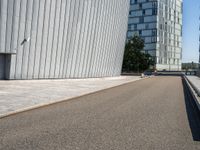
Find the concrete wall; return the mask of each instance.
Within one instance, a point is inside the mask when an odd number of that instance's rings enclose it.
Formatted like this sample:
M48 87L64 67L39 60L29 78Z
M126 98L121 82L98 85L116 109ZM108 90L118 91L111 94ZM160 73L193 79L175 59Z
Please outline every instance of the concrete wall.
M126 34L129 5L129 0L48 0L0 0L0 53L6 53L11 55L10 70L7 78L12 79L27 79L50 78L81 78L92 77L115 76L120 75L123 57ZM21 46L21 42L30 36L30 41Z

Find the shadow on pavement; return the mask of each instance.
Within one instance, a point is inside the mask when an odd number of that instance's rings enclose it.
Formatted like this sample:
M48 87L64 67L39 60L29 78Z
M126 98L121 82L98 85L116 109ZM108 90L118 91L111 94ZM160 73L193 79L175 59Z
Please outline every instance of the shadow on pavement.
M186 86L186 82L183 78L182 80L184 92L185 101L185 105L187 113L187 115L189 123L193 138L194 141L200 141L200 112L193 98L192 94L191 94L189 89L187 85Z
M157 75L160 76L181 76L184 75L180 72L157 72Z
M175 76L179 77L182 75L178 74L157 74L157 76L174 76L177 77Z

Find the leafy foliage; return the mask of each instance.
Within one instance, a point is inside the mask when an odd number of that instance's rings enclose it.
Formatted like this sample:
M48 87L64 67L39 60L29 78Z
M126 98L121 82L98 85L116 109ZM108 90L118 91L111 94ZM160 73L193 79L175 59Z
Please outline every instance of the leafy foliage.
M182 69L187 71L190 70L195 70L199 69L199 64L194 62L190 62L192 63L182 63Z
M128 72L139 72L144 71L150 68L150 66L153 66L154 64L153 57L152 59L151 55L147 54L141 51L145 50L144 49L144 41L139 36L135 35L133 38L128 41L125 47L125 50L123 64L123 71Z

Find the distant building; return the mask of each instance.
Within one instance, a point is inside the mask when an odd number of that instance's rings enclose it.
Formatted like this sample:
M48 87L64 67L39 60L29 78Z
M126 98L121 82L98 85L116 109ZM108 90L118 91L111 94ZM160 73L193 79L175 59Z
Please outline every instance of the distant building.
M135 34L137 34L144 39L145 43L145 49L144 47L145 52L151 54L155 59L156 65L156 69L161 70L165 69L166 70L181 70L182 56L182 0L130 0L130 9L129 16L128 29L127 38L131 38Z
M66 78L83 78L96 77L119 76L121 72L126 36L129 5L129 0L0 0L0 79L33 79Z

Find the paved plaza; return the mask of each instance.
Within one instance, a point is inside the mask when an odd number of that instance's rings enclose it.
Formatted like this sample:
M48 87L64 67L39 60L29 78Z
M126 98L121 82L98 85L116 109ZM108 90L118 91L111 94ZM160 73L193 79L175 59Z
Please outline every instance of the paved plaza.
M103 78L81 79L74 79L52 80L7 80L9 81L3 80L0 81L0 117L10 114L30 109L35 108L57 102L70 99L76 97L101 90L127 83L134 81L142 79L138 76L119 76L121 77Z
M74 99L73 101L68 101L45 107L21 113L0 119L0 149L3 150L86 150L200 150L200 119L192 104L191 96L187 89L182 83L182 78L177 76L163 76L159 77L155 77L131 83Z

